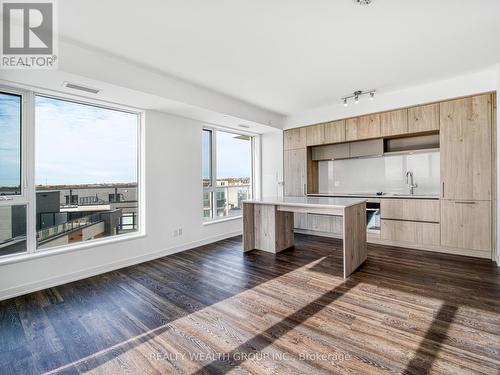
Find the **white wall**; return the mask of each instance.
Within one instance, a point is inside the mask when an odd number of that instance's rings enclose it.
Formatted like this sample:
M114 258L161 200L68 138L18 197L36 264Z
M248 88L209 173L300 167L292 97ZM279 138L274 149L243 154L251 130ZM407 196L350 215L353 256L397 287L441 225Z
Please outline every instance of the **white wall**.
M146 206L147 236L139 239L85 249L63 254L44 257L0 266L0 299L59 284L76 279L99 273L131 263L153 258L241 233L242 220L233 220L205 226L202 225L201 144L201 123L158 112L146 112ZM173 237L174 229L183 227L182 237Z
M273 131L263 134L261 137L261 153L262 161L261 165L262 169L262 197L269 197L278 196L283 194L283 188L282 184L283 180L283 131Z

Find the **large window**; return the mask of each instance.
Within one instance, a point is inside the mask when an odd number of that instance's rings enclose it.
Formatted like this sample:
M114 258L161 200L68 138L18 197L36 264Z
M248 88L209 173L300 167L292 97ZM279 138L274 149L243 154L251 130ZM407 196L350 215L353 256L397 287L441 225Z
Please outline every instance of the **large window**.
M226 217L242 215L242 201L252 197L253 153L253 140L251 136L233 133L212 129L204 129L202 139L203 167L202 171L203 187L203 218L207 221Z
M22 142L21 133L22 101L22 96L3 92L0 92L0 195L4 196L9 195L21 195L21 146Z
M23 169L22 146L22 125L23 95L13 92L1 91L0 96L0 256L19 253L27 251L27 224L26 220L27 202L22 184Z
M36 153L36 194L37 206L36 215L37 247L46 248L71 243L112 236L137 230L138 194L138 133L139 119L137 114L41 96L37 96L35 101Z
M82 242L138 232L141 225L139 171L141 113L72 101L9 88L0 88L0 258L25 252L30 253L44 249L65 246L69 248Z

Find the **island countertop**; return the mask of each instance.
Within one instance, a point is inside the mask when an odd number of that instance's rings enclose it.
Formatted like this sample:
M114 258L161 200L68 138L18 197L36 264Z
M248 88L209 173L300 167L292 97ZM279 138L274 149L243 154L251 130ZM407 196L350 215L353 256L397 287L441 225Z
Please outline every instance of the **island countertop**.
M289 196L287 197L266 197L259 199L244 200L243 203L265 204L274 205L281 205L301 207L328 208L344 208L354 206L366 202L368 199L358 198L336 197L313 197Z

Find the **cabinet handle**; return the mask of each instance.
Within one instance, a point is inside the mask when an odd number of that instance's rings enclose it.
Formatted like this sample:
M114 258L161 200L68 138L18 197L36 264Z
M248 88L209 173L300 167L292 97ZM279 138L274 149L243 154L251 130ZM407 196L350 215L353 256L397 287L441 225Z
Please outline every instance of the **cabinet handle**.
M445 182L442 182L442 198L446 197L445 196L445 189L444 191L445 187Z
M455 201L455 204L477 204L477 202L473 201Z
M304 186L304 195L307 195L307 187L305 183Z

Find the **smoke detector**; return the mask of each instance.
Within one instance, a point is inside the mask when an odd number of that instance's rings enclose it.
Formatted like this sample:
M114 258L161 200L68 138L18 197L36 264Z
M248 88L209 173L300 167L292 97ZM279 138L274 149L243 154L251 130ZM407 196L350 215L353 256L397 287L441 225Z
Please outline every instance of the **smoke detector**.
M371 0L354 0L355 3L359 5L368 5L373 1Z

